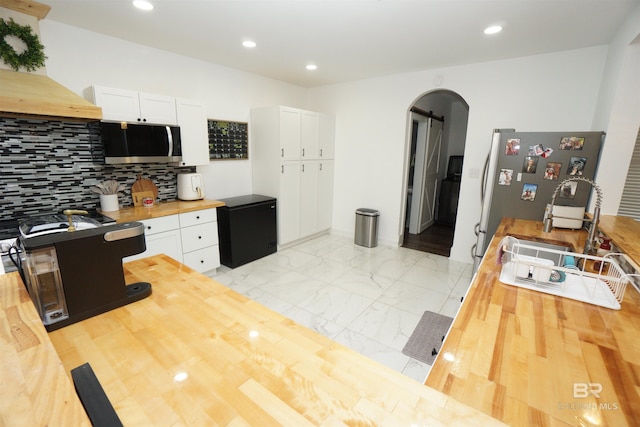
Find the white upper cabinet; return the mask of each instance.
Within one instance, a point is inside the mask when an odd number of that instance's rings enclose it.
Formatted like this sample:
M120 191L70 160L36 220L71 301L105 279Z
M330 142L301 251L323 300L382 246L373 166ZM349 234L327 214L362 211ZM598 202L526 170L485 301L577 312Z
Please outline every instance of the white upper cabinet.
M145 123L161 124L168 125L177 125L176 103L175 98L167 96L147 93L139 93L140 111L138 121Z
M280 136L279 140L280 146L280 154L281 160L295 160L300 158L300 149L301 145L300 141L301 125L300 119L301 115L301 111L297 109L285 107L280 107Z
M92 86L88 93L90 100L102 109L104 121L117 121L124 122L172 125L177 125L176 106L175 98L167 96L154 94L144 93L122 89L99 86Z
M180 127L182 150L182 160L178 166L186 166L209 165L209 148L206 107L204 103L198 100L180 99L176 99L176 107L178 124Z
M301 111L301 130L300 134L301 146L301 151L300 155L301 159L313 159L318 158L319 152L319 148L318 144L319 138L319 126L318 113L307 111Z
M318 159L334 159L335 131L335 125L334 118L326 114L318 113Z

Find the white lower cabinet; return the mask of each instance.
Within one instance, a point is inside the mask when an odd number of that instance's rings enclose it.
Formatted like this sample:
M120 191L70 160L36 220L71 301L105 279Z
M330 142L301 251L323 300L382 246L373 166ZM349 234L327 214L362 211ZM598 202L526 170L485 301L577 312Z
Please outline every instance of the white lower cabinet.
M318 162L318 175L317 198L317 204L318 208L317 213L317 230L323 230L330 229L332 224L333 202L334 176L334 160L324 160Z
M209 209L200 211L179 214L179 218L181 227L180 231L182 240L183 256L183 262L188 266L198 271L202 272L217 268L220 264L217 221L216 209Z
M125 262L163 253L188 266L200 272L209 271L220 266L216 209L214 208L138 221L143 223L145 227L145 236L147 251L124 259Z
M177 261L182 262L182 242L180 232L179 220L177 215L173 215L140 221L137 221L144 224L145 234L145 240L147 249L141 253L124 259L124 262L164 253Z
M318 199L317 195L318 177L319 173L318 168L318 163L314 161L301 161L300 186L300 208L299 231L300 237L305 237L313 234L317 232Z
M300 237L299 229L300 207L300 162L286 162L281 165L281 179L279 183L279 189L277 197L277 222L278 244L282 245L294 241Z

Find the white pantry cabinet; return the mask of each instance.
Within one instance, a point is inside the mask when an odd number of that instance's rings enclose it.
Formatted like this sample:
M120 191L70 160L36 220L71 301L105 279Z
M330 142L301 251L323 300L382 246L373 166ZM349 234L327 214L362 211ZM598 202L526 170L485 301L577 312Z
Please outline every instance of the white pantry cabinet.
M333 189L333 119L329 115L284 106L262 107L251 111L251 123L253 183L253 189L255 193L278 198L278 244L283 245L331 228Z
M93 103L102 108L103 116L103 121L135 122L153 124L177 125L176 105L175 98L168 96L100 86L92 86L88 92L88 96Z

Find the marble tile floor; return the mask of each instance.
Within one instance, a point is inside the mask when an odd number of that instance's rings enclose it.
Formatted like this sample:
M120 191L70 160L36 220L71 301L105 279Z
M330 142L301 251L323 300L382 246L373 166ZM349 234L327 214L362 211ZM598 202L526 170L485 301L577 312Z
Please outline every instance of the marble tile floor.
M424 381L430 369L429 365L403 355L402 350L425 310L429 310L453 317L456 313L472 279L472 264L454 261L442 256L400 247L378 246L372 249L355 245L352 239L336 235L324 235L284 249L271 255L234 269L223 266L209 276L240 293L360 353L420 382Z

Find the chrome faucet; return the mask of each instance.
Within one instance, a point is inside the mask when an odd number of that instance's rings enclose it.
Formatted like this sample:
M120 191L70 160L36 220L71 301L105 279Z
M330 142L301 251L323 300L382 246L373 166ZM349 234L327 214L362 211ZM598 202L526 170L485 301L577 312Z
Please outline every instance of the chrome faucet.
M602 189L593 181L583 177L571 177L561 182L556 188L553 194L551 202L546 208L543 220L544 226L544 232L550 232L553 227L553 209L557 195L563 186L567 183L573 181L581 181L590 184L595 190L597 195L593 217L591 219L585 218L582 221L590 223L588 231L588 235L583 252L585 254L595 254L597 248L598 228L602 198ZM558 216L554 216L557 218L566 219L575 219Z

